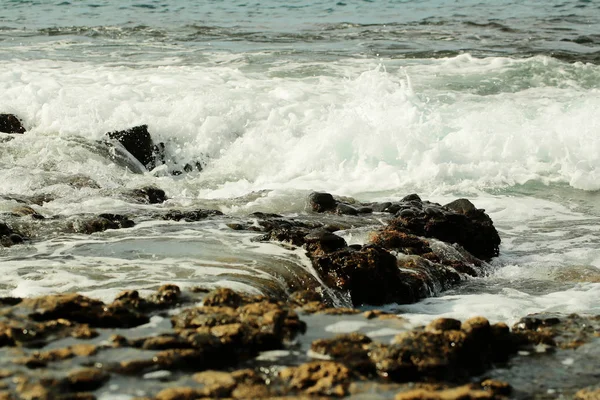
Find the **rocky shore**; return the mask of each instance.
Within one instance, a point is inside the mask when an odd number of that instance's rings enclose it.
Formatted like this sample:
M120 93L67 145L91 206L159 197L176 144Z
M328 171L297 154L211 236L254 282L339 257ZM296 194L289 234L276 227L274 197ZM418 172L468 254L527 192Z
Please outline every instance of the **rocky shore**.
M600 318L535 316L525 317L511 328L503 323L490 324L483 316L466 320L436 319L428 325L396 334L391 341L381 341L361 333L350 333L307 341L304 334L312 327L303 320L315 317L314 299L298 293L286 302L262 296L245 295L228 289L220 289L207 293L200 289L183 292L176 285L165 285L145 299L135 291L124 291L108 304L76 294L63 294L24 299L0 298L0 399L80 399L113 398L117 393L138 399L260 398L318 398L333 397L413 399L472 399L545 398L546 393L527 393L527 387L512 387L510 382L492 378L494 369L506 370L518 358L520 363L529 354L537 354L534 364L545 358L547 367L558 354L576 352L580 347L598 343ZM315 312L340 320L350 315L386 326L399 327L402 318L379 311L362 312L355 309L331 309L324 305ZM600 393L596 387L568 388L563 394L579 399L592 399Z
M12 206L0 214L0 247L7 251L61 235L91 235L106 231L131 228L144 222L173 221L183 224L214 220L235 234L253 235L252 244L269 243L303 252L312 270L279 272L277 284L250 277L260 295L233 291L222 287L215 290L200 280L186 290L167 282L146 298L135 290L124 290L110 304L73 292L29 298L0 297L0 399L134 399L271 398L440 399L599 399L600 395L598 368L600 360L600 316L529 314L511 327L502 322L492 323L482 316L460 321L443 317L424 326L409 327L403 317L375 308L390 304L409 304L436 295L472 277L485 277L489 261L499 254L501 239L488 215L465 198L444 205L424 200L414 193L389 202L367 203L316 191L307 196L305 214L290 216L258 212L245 216L224 214L220 209L170 208L165 191L153 186L108 191L84 175L64 176L64 185L102 191L129 204L140 205L139 212L87 214L63 216L46 212L45 204L54 200L51 194L27 197L2 193L0 199ZM112 161L134 172L143 173L165 163L165 144L153 142L146 125L106 134L106 140L98 145ZM0 113L0 132L18 136L27 132L15 115ZM193 161L170 171L173 175L202 170L202 162ZM343 233L351 229L362 229L367 239L352 244Z

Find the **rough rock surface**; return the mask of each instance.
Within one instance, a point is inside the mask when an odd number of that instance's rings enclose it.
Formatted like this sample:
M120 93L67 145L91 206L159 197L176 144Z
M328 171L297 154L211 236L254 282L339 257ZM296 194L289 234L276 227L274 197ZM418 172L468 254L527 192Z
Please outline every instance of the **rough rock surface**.
M10 114L0 114L0 132L15 134L22 134L26 132L26 130L23 126L19 118L14 115Z

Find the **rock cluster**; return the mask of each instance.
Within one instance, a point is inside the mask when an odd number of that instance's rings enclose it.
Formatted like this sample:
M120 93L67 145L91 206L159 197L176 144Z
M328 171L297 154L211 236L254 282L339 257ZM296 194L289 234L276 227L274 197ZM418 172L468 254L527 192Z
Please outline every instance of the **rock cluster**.
M333 338L313 340L310 346L312 360L305 356L275 369L264 369L251 361L261 352L279 349L294 349L306 326L292 307L298 302L286 303L261 296L241 294L227 289L218 289L204 295L201 306L194 305L199 299L195 293L183 293L176 285L164 285L148 297L141 297L137 291L124 291L108 304L75 293L44 296L30 299L0 298L0 358L10 357L13 368L0 371L0 398L73 399L95 399L95 391L105 391L113 377L122 376L147 393L145 399L168 400L206 398L262 398L284 396L291 398L338 397L384 391L399 399L503 399L512 394L508 383L489 379L472 380L494 365L502 365L519 350L533 348L541 343L560 347L562 342L569 348L578 326L590 326L578 340L590 342L597 334L598 322L575 315L558 319L545 315L526 317L511 330L503 323L490 324L486 319L479 317L463 321L444 318L433 321L427 326L397 334L391 343L383 343L361 333L342 334ZM136 333L155 315L170 316L170 329L160 328L147 335ZM593 398L594 388L578 391L577 398ZM364 318L390 316L379 311L369 311ZM307 300L310 296L295 296Z
M304 247L316 271L328 286L349 293L354 306L366 304L375 305L390 303L412 303L448 288L461 280L463 275L478 276L483 261L498 255L500 238L489 216L465 199L460 199L445 206L421 200L417 195L410 195L398 202L361 204L356 202L341 201L327 193L311 193L307 199L313 210L319 213L369 215L373 212L391 213L393 217L383 228L374 230L370 242L364 245L348 245L343 238L335 234L339 226L312 221L308 222L282 218L276 215L256 214L257 224L229 226L235 229L259 230L266 233L256 240L283 242ZM433 250L432 240L445 242L453 247L442 252ZM349 212L350 207L356 211Z

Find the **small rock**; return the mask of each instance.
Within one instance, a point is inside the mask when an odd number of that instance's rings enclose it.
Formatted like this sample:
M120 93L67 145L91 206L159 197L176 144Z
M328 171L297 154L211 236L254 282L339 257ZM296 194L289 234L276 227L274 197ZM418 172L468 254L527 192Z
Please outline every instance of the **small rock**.
M295 367L291 367L284 369L280 372L280 377L284 380L289 382L291 388L303 391L309 395L335 396L340 397L345 396L348 392L348 388L351 377L351 371L343 364L331 361L314 361Z
M0 132L15 134L22 134L26 132L25 128L23 127L22 123L19 118L14 115L10 114L0 114Z

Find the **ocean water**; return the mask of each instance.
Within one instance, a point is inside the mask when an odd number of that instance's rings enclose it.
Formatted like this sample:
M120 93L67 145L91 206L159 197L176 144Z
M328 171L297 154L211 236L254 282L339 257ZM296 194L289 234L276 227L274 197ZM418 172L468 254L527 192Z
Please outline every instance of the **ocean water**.
M191 286L226 286L250 292L284 292L289 281L318 281L303 250L250 241L257 234L234 232L224 225L232 218L242 218L255 211L307 215L306 195L315 189L368 202L400 198L410 193L441 203L466 196L491 216L502 237L501 255L488 266L486 275L416 304L388 306L418 325L440 315L461 318L478 315L511 323L531 312L600 314L600 33L600 3L591 1L346 1L289 1L77 0L0 0L0 111L19 115L29 132L12 140L0 133L0 212L10 212L19 197L46 196L49 200L33 208L48 219L106 212L143 215L166 209L209 207L223 211L229 216L196 223L144 221L132 228L88 235L64 234L51 225L26 245L0 249L0 295L27 296L76 290L108 301L123 288L150 290L165 282ZM99 144L106 132L146 123L155 141L165 142L167 165L139 175L111 162ZM131 204L121 193L147 184L165 189L169 199L164 205ZM196 160L206 165L202 171L173 176L167 171ZM343 233L353 243L365 241L366 233L358 229ZM73 185L73 176L94 184ZM342 306L347 298L340 293L333 295Z

